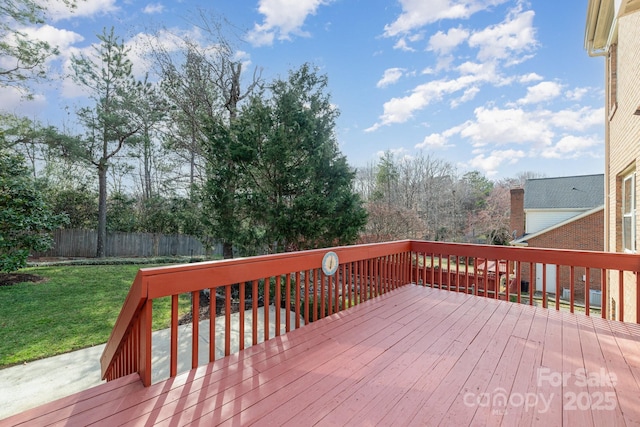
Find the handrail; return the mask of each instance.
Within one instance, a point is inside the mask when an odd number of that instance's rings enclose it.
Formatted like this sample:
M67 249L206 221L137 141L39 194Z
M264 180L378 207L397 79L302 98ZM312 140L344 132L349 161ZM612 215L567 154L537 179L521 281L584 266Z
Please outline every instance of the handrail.
M411 247L414 252L422 250L433 251L461 256L489 258L507 258L514 261L528 262L530 261L551 264L555 264L559 260L567 260L577 265L587 266L595 268L602 268L640 272L640 257L634 254L594 251L559 249L524 247L488 245L419 241L412 241Z
M136 276L127 296L101 356L102 375L104 379L105 371L105 365L108 365L122 345L127 336L133 328L133 324L139 312L148 298L148 293L143 278L144 274L143 270L139 270Z
M550 298L558 311L564 303L572 313L575 307L582 307L587 317L591 310L598 309L602 318L608 318L608 282L618 294L618 305L613 318L623 321L631 318L625 315L625 282L635 288L635 322L640 324L640 257L634 254L593 251L483 245L413 241L414 270L412 277L418 282L441 288L508 300L522 301L521 282L526 281L529 286L541 285L541 289L530 289L527 293L528 304L534 305L534 299L539 299L542 307L547 308ZM590 300L592 291L599 291L600 304L593 304ZM577 287L584 293L583 301L576 301ZM496 267L487 268L492 262L494 266L502 265L496 277ZM568 292L568 299L562 303L564 290ZM455 267L450 268L448 259L453 259ZM498 283L503 278L504 290ZM500 274L503 267L508 270ZM534 273L534 267L541 270ZM418 258L424 264L419 265ZM464 262L458 262L466 257Z
M108 381L138 371L145 386L151 384L151 338L152 302L155 298L171 297L171 357L170 376L176 376L178 313L178 294L192 294L192 368L198 365L198 348L199 292L208 289L212 297L209 306L211 317L215 323L216 291L220 288L224 289L225 355L229 355L229 341L232 286L239 284L240 299L238 307L245 308L245 286L252 292L253 326L253 344L257 344L256 320L258 291L263 292L265 326L262 332L266 341L272 336L268 320L270 297L289 313L291 308L292 295L296 295L295 311L297 328L304 308L304 323L310 322L344 309L403 285L413 283L521 302L522 294L519 283L528 280L534 286L534 264L542 267L542 306L547 307L550 294L554 294L556 309L560 309L561 274L556 274L555 283L548 283L547 270L554 266L567 269L571 311L582 303L574 298L576 292L575 285L584 270L585 283L599 283L602 300L599 310L604 318L607 311L607 280L617 280L621 302L616 317L624 321L624 285L626 272L634 273L635 289L640 289L640 257L629 254L551 249L529 248L405 240L393 242L348 246L172 266L141 269L136 276L101 358L102 374ZM322 258L330 250L339 256L340 269L334 278L324 276L320 270ZM585 315L596 308L589 302L591 286L584 285ZM214 360L214 324L210 323L209 362ZM244 337L244 311L237 308L240 318L240 335ZM275 325L283 325L278 308L275 313ZM527 297L530 305L537 296L533 288ZM636 306L640 307L640 292L636 292ZM286 318L286 331L290 330L290 319ZM504 291L499 284L501 279L506 283ZM275 336L279 335L281 326L276 326ZM640 308L635 318L640 324ZM240 339L240 350L244 345L244 338ZM276 295L269 295L272 286ZM516 290L509 286L516 283Z
M345 265L409 252L411 248L411 240L401 241L330 248L259 256L162 267L140 269L126 299L101 358L102 376L109 380L134 372L139 372L145 385L150 385L151 315L151 303L153 299L187 293L191 293L197 300L199 291L210 289L215 293L215 289L241 283L246 283L276 276L279 281L281 275L289 275L293 272L316 271L320 268L323 256L328 250L337 253L341 265ZM321 317L325 316L325 286L322 285ZM363 274L364 267L355 265L353 274ZM177 329L177 317L172 313L172 328ZM405 262L405 276L409 274L408 256ZM127 360L118 360L123 353L127 353ZM365 299L369 297L368 293L357 296ZM366 273L372 275L374 268L370 267ZM278 323L280 314L277 310L276 317ZM276 287L276 293L280 293L280 288ZM338 308L337 297L334 305ZM333 307L328 307L330 313ZM314 306L314 313L318 309ZM194 321L194 328L198 327Z

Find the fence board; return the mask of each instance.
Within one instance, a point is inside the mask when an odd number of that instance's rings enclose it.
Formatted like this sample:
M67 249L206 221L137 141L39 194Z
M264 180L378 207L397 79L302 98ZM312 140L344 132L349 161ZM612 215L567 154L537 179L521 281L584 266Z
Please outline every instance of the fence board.
M132 233L112 232L107 234L107 239L105 245L105 252L107 257L140 257L163 256L206 256L206 249L198 239L194 236L174 234L170 235L149 233ZM50 251L34 253L33 257L67 257L71 258L80 257L95 257L97 242L97 234L96 230L76 229L60 229L53 232L54 245ZM223 254L221 244L215 244L212 250L213 255Z

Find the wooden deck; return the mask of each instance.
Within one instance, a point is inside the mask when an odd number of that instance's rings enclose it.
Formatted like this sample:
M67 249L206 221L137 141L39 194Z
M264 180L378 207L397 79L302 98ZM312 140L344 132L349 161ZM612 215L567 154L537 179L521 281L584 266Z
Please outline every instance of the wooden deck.
M251 425L410 425L606 425L611 426L640 425L640 325L615 322L433 289L409 285L274 339L145 389L134 374L0 421L0 425L98 424L105 425Z

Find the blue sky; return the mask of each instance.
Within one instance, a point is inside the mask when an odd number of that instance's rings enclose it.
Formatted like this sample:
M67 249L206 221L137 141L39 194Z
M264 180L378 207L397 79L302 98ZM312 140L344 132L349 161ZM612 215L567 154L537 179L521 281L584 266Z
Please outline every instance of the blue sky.
M340 148L354 167L364 166L375 161L383 151L390 150L397 156L431 155L454 164L461 173L476 169L493 179L511 177L526 170L552 176L600 173L604 170L604 59L588 57L583 45L587 1L447 0L288 0L164 1L152 2L105 0L84 0L73 14L62 8L52 10L47 24L29 31L60 46L63 55L50 63L53 83L40 87L34 102L23 102L10 88L0 91L4 108L60 126L67 108L71 111L83 100L80 92L65 75L70 54L88 50L104 27L111 27L132 46L138 74L146 71L142 40L161 27L199 37L193 25L198 8L226 17L242 40L235 43L248 73L258 66L266 80L287 75L287 71L309 61L329 76L331 99L341 112L336 128Z

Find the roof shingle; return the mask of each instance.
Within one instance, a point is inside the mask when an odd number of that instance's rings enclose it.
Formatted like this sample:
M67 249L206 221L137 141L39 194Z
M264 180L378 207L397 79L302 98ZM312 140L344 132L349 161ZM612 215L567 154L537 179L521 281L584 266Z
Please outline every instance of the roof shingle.
M604 205L604 174L591 175L548 178L530 179L525 182L524 202L524 209L589 209Z

